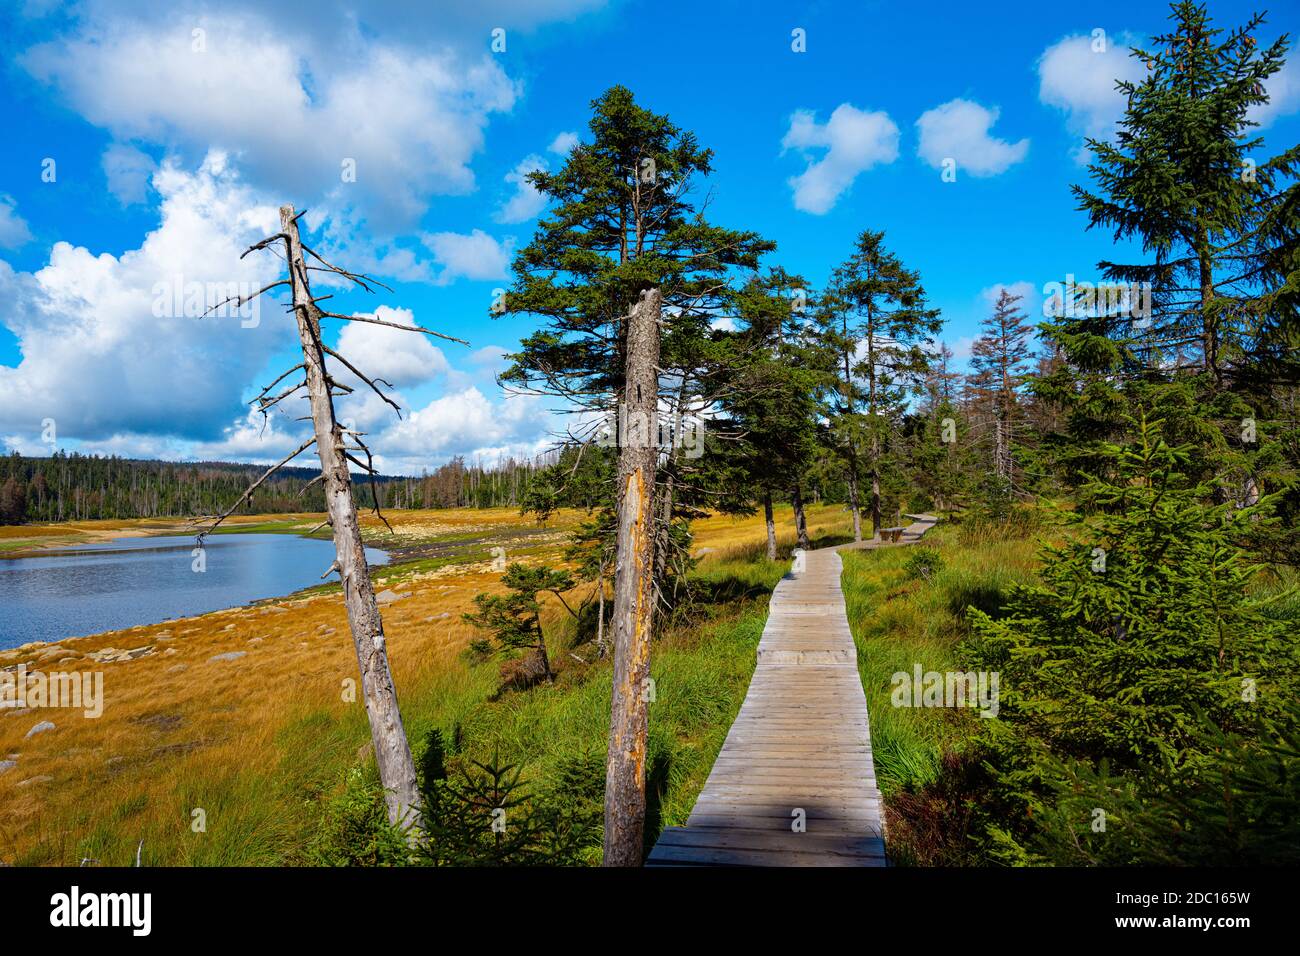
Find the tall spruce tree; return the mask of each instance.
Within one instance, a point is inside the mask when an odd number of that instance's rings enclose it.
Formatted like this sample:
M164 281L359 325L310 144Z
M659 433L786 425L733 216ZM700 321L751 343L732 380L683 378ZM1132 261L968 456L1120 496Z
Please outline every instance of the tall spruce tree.
M866 230L858 236L851 256L834 270L817 315L826 344L838 357L839 384L830 401L832 428L845 459L856 540L861 539L859 481L868 482L873 537L879 537L882 507L881 486L885 455L909 392L916 388L929 365L922 345L942 327L938 309L929 309L919 274L906 268L898 257L884 246L884 232Z
M613 630L615 672L606 789L605 864L638 865L643 855L648 717L649 652L656 595L652 573L667 565L654 551L673 541L663 524L674 508L673 484L660 480L659 413L692 390L704 360L699 354L715 318L728 311L734 291L731 279L736 270L753 270L771 245L752 233L711 225L692 202L691 185L711 170L711 152L666 117L638 106L629 90L616 85L593 101L588 140L575 146L558 172L531 172L530 183L554 204L531 241L514 258L514 279L501 311L540 317L542 328L524 340L501 381L514 388L560 397L570 411L586 412L587 431L573 435L576 441L592 441L598 420L613 417L620 455L618 487L610 492L618 511Z
M1012 451L1016 431L1022 429L1024 417L1020 394L1026 382L1032 332L1027 316L1017 306L1022 297L1002 288L991 314L982 321L983 332L972 345L971 364L974 372L971 378L973 396L991 440L993 473L997 481L1009 489L1015 488L1014 461Z
M1117 82L1128 103L1114 143L1088 140L1095 159L1089 167L1097 191L1074 185L1073 191L1092 227L1108 227L1118 239L1137 238L1152 260L1128 265L1104 260L1099 265L1107 278L1124 283L1150 283L1155 317L1127 313L1108 316L1107 330L1139 340L1148 365L1169 365L1190 353L1217 388L1239 371L1246 359L1267 343L1260 336L1269 327L1278 277L1296 270L1294 241L1300 217L1292 184L1300 158L1300 145L1265 160L1255 158L1263 143L1250 112L1268 101L1264 82L1282 68L1289 40L1286 34L1264 49L1254 37L1265 18L1253 14L1243 26L1225 30L1213 26L1204 4L1183 0L1172 5L1172 30L1154 38L1151 48L1131 51L1147 68L1143 80ZM1291 252L1278 257L1279 240L1290 240Z

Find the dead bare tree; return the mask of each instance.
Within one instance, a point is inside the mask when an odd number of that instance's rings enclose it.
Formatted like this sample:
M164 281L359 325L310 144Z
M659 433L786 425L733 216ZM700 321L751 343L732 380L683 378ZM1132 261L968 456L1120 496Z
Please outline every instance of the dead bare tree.
M656 518L654 504L657 464L659 455L658 418L661 295L658 289L644 291L628 317L623 411L620 415L617 514L617 540L613 618L614 667L606 782L604 866L640 866L646 806L646 752L648 736L649 662L654 610Z
M343 428L336 419L333 396L351 393L354 389L333 377L326 365L327 356L334 359L401 413L398 405L379 386L383 379L371 379L322 341L322 318L367 322L426 334L467 344L462 340L415 326L400 325L368 316L338 314L321 310L319 303L330 296L313 297L308 273L315 271L337 276L371 293L374 286L388 288L370 277L335 266L301 242L298 221L304 213L295 214L291 204L280 207L281 231L251 246L243 255L282 244L289 275L239 302L239 306L276 287L288 285L304 361L285 372L263 390L254 403L263 414L305 389L315 435L253 483L235 505L199 534L200 541L247 500L269 476L314 444L320 461L322 480L337 558L322 578L336 571L340 576L349 624L361 674L363 692L381 784L385 791L389 821L410 831L421 826L420 803L416 771L403 725L390 667L383 626L367 564L354 500L349 464L356 467L373 481L376 471L362 432ZM272 394L273 390L289 376L302 371L302 379ZM383 520L375 494L374 511Z

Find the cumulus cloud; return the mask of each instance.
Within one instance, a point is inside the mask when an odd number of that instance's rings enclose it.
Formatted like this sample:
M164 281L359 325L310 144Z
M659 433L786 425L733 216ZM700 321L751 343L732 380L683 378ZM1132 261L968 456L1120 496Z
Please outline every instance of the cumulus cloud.
M1251 108L1247 113L1248 118L1263 127L1267 127L1279 117L1292 114L1300 110L1300 63L1293 55L1280 70L1263 83L1269 98L1267 103Z
M536 218L545 206L546 198L527 178L528 173L547 169L545 161L535 153L526 157L509 173L504 177L506 182L513 185L515 191L497 212L494 218L500 223L520 223Z
M1145 66L1131 54L1131 48L1123 43L1107 42L1104 49L1098 50L1092 36L1072 35L1062 39L1045 50L1038 61L1039 101L1064 111L1070 133L1079 137L1106 140L1111 138L1126 106L1126 98L1114 87L1117 81L1139 82L1145 74ZM1073 154L1078 162L1087 162L1089 152L1082 141Z
M510 238L500 242L480 229L474 229L469 235L450 232L426 234L422 239L442 268L435 281L439 285L447 285L459 278L484 281L507 279L514 241Z
M102 15L23 53L19 62L36 78L57 88L77 112L117 136L194 152L216 147L237 153L251 180L281 196L328 196L333 205L362 205L368 220L390 230L411 223L424 212L432 194L463 194L475 188L470 162L483 143L483 130L490 114L512 109L518 87L487 52L462 53L447 45L411 49L359 29L354 17L339 18L352 32L329 43L300 33L298 22L282 25L251 9L196 14L174 10L146 18L114 15L112 7L95 7Z
M212 153L195 173L165 163L153 179L161 198L160 223L137 248L116 256L60 241L51 248L48 264L33 273L18 272L0 260L0 319L16 337L21 358L16 366L0 366L0 432L39 433L43 419L54 418L60 439L103 440L119 434L154 434L208 440L243 411L242 391L274 350L292 341L292 324L279 321L281 311L268 300L264 315L197 318L197 314L235 288L254 291L273 279L280 263L272 257L238 257L250 243L278 229L278 215L235 176L220 153Z
M818 124L814 111L800 110L793 115L782 143L783 150L797 149L810 161L807 170L788 181L793 190L795 208L818 215L828 212L851 186L858 175L878 164L892 163L898 156L899 128L884 111L865 112L845 102L835 109L826 123ZM825 150L819 159L812 158L815 150Z
M136 147L127 144L113 143L106 149L101 159L101 164L106 177L109 191L123 205L139 204L145 202L148 183L157 167L152 157Z
M5 195L0 195L0 248L15 249L27 243L32 237L28 223L16 212L16 204L12 197Z
M478 388L470 387L437 398L386 428L371 446L382 454L383 467L391 472L412 472L429 459L445 459L457 454L491 460L506 454L531 455L538 453L551 442L547 435L552 423L551 414L537 398L530 396L513 396L499 404L492 403Z
M957 98L925 112L916 122L919 133L918 155L932 167L942 168L945 160L955 160L957 169L978 177L997 175L1025 158L1029 147L1028 138L1013 143L991 136L990 129L997 121L1000 110L986 108L973 101Z
M580 141L577 133L566 131L558 134L548 147L548 151L563 156L567 156L571 151Z
M421 384L447 372L449 365L442 351L422 334L361 322L344 322L335 349L360 371L371 379L382 378L396 388ZM380 306L372 313L358 313L386 321L410 326L418 324L411 309ZM332 372L352 387L362 386L351 373L331 360Z
M996 283L983 289L980 294L980 299L986 310L990 311L999 298L1004 289L1013 296L1019 296L1020 300L1017 304L1021 311L1026 312L1032 317L1038 314L1038 304L1041 297L1037 287L1026 279L1013 282L1005 283Z

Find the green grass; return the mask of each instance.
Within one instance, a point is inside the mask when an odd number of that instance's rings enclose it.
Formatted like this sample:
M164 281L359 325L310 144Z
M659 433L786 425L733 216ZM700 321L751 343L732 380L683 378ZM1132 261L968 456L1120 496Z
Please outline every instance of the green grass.
M937 708L894 707L891 701L892 677L898 671L910 673L918 663L923 671L944 672L961 669L957 646L967 634L966 608L973 605L995 614L1006 589L1014 582L1032 578L1037 546L1033 537L999 541L991 537L963 543L955 527L941 525L927 534L924 544L939 551L945 567L929 580L910 578L903 568L910 554L907 548L844 552L843 588L869 711L875 769L887 809L892 855L903 860L924 858L926 847L908 845L913 835L905 817L914 803L907 798L937 784L945 771L945 756L960 751L964 741L974 732L979 717L968 711Z
M712 561L693 574L697 597L656 640L650 660L655 695L650 707L650 735L647 759L649 800L646 839L651 846L662 827L684 824L741 704L756 661L756 650L766 619L767 598L787 566L757 558ZM552 624L551 654L565 665L555 684L497 694L498 660L473 663L468 656L431 676L412 693L403 692L404 721L417 759L430 731L439 730L455 758L523 765L526 782L535 790L543 789L564 762L604 755L607 746L611 688L611 661L596 659L592 644L574 645L574 630L567 619ZM318 816L356 763L337 756L355 753L370 737L363 713L353 711L341 721L333 712L307 712L284 733L283 750L294 757L282 769L286 786L297 794L299 804ZM591 845L586 862L599 863L599 846Z

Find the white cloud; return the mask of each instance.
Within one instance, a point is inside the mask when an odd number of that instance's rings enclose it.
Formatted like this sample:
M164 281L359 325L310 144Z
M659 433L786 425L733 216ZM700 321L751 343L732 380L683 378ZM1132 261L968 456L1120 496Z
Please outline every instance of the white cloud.
M809 161L808 168L801 174L788 180L794 192L794 207L809 213L823 214L830 210L859 174L878 164L892 163L898 156L899 128L884 111L864 112L845 102L837 107L825 124L817 123L814 112L805 110L798 111L791 117L790 126L782 142L783 150L798 149ZM824 148L825 153L814 162L811 151Z
M465 194L475 187L469 162L483 144L483 129L491 113L511 110L518 88L489 53L461 54L445 43L412 49L360 29L354 17L340 18L332 43L302 33L298 19L281 24L254 10L201 14L173 11L137 18L98 6L99 17L80 23L77 31L31 48L19 59L32 75L58 88L77 112L117 136L198 152L215 146L238 154L251 180L280 196L328 196L332 205L360 204L369 221L393 228L412 223L425 211L431 194ZM355 182L344 181L344 163L355 163Z
M484 281L504 279L508 277L511 253L515 242L510 238L500 242L481 230L475 229L468 235L449 232L426 234L421 238L442 268L436 280L437 285L447 285L459 278Z
M1269 98L1268 103L1249 109L1246 117L1262 126L1266 127L1280 117L1300 111L1300 63L1293 53L1291 58L1284 64L1283 68L1265 81L1264 86Z
M957 170L978 177L997 175L1025 158L1029 147L1028 138L1012 143L991 136L989 130L997 121L1000 111L996 108L988 109L973 101L957 98L925 112L916 122L919 132L918 155L932 167L942 168L945 160L955 159Z
M1136 83L1145 76L1145 68L1124 43L1107 42L1103 51L1094 50L1094 41L1089 35L1071 35L1046 48L1038 62L1040 102L1065 111L1069 131L1079 137L1106 140L1113 136L1117 121L1122 117L1126 107L1126 97L1114 87L1118 79ZM1082 141L1074 153L1076 161L1086 162L1090 153Z
M991 311L1004 289L1013 296L1020 296L1020 301L1016 304L1020 310L1027 313L1032 317L1038 314L1037 304L1040 298L1040 294L1037 287L1026 279L1009 283L996 283L980 291L980 299L987 312Z
M138 148L126 144L114 143L105 150L101 162L107 180L109 192L123 205L139 204L145 201L149 181L157 167L152 157Z
M238 258L250 243L278 229L278 214L235 177L220 153L213 153L194 174L165 163L153 181L162 198L159 226L136 248L117 257L60 241L51 248L48 264L33 273L17 272L0 260L0 318L17 338L21 359L15 367L0 365L0 429L21 434L40 433L42 419L54 418L60 439L103 440L119 434L155 434L206 440L243 411L243 391L274 350L292 341L292 327L268 295L258 322L244 316L196 318L190 307L194 289L204 292L208 283L220 284L222 298L232 282L255 291L276 275L280 262L271 256Z
M15 201L9 195L0 195L0 248L15 249L27 243L32 237L28 223L17 213Z
M370 379L382 378L395 387L411 386L423 383L447 372L449 365L442 351L423 334L368 323L339 321L342 326L335 350ZM384 321L407 325L418 325L412 310L404 308L393 308L381 305L372 313L359 313ZM343 367L332 368L332 374L359 391L368 388Z
M558 134L548 147L548 151L566 157L579 142L579 135L575 132L564 131Z
M470 387L437 398L386 429L370 446L382 455L383 467L393 473L416 471L422 462L459 455L493 460L503 454L534 455L549 444L548 431L553 423L550 413L537 398L530 396L511 396L499 404L492 403L478 388Z
M509 173L504 177L506 182L511 183L515 188L513 195L503 204L494 217L499 223L520 223L536 218L545 206L547 199L527 178L528 173L546 169L546 162L535 153L526 157Z

